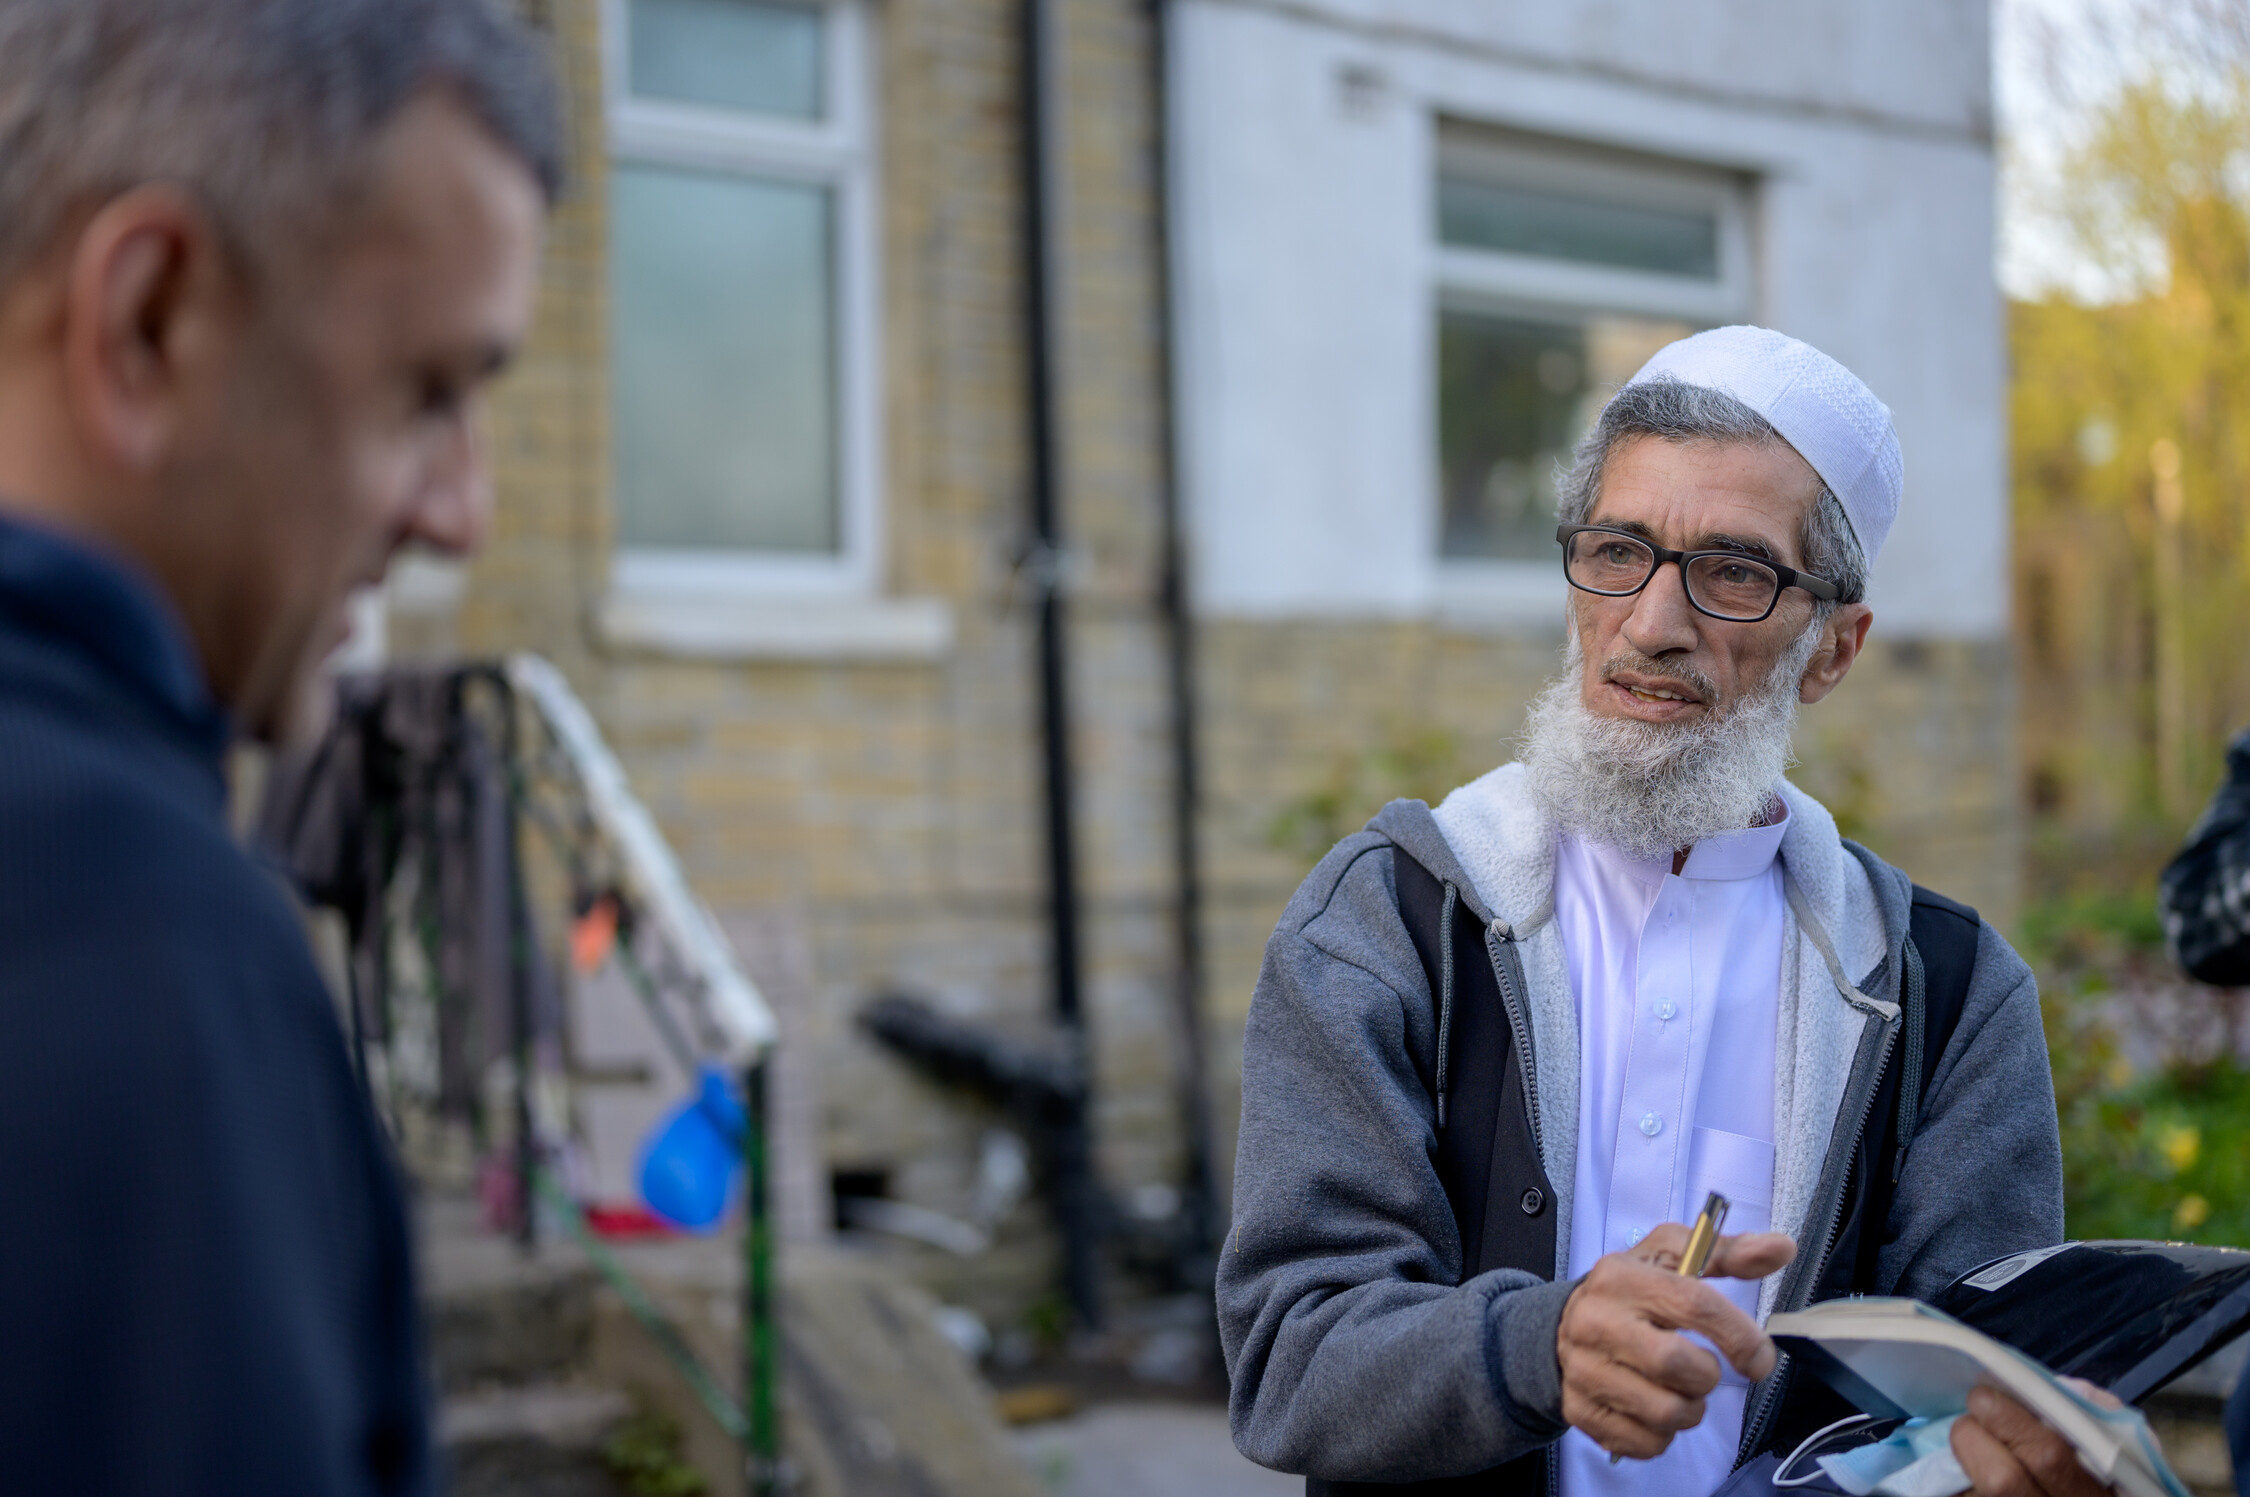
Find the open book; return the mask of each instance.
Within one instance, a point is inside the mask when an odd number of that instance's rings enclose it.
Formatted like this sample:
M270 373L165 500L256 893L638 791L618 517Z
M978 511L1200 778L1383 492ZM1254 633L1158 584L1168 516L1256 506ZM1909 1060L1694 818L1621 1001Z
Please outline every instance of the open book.
M1866 1413L1888 1418L1940 1418L1963 1411L1971 1388L1989 1382L2011 1393L2070 1441L2091 1471L2134 1497L2185 1497L2137 1411L2102 1409L2059 1381L2063 1375L2084 1378L2131 1405L2153 1392L2250 1327L2250 1251L2150 1242L2075 1243L2013 1255L1974 1269L1934 1296L1934 1304L1891 1298L1842 1299L1771 1317L1767 1329L1781 1348Z
M1887 1418L1940 1418L1964 1411L1970 1390L1981 1383L1996 1384L2014 1396L2071 1442L2090 1471L2134 1497L2185 1497L2185 1490L2170 1472L2136 1410L2106 1411L2089 1402L2033 1360L1919 1301L1891 1298L1861 1298L1824 1302L1805 1311L1774 1315L1767 1328L1779 1345L1865 1412Z

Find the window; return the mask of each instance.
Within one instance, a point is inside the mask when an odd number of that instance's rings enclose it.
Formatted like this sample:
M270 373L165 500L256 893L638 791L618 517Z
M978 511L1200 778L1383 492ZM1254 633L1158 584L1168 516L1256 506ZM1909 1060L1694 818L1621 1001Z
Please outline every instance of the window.
M612 172L610 203L612 393L619 587L650 592L868 589L874 580L873 210L861 16L855 0L609 0Z
M1435 205L1435 328L1440 556L1454 580L1487 586L1554 567L1555 473L1609 395L1660 347L1699 328L1741 319L1750 308L1746 190L1734 175L1561 145L1474 127L1447 125L1440 130Z

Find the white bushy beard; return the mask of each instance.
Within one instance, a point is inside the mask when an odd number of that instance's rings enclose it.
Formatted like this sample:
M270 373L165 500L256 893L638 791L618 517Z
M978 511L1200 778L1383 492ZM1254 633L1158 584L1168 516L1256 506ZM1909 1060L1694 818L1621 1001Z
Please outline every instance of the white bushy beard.
M1522 755L1533 791L1565 830L1642 860L1665 856L1715 835L1754 826L1764 819L1793 756L1790 749L1800 684L1821 633L1808 626L1754 691L1738 700L1725 715L1674 725L1597 715L1584 703L1584 646L1572 628L1561 674L1549 682L1531 706L1522 739ZM1709 703L1717 696L1712 684L1693 671L1642 657L1627 657L1610 663L1645 674L1685 680Z

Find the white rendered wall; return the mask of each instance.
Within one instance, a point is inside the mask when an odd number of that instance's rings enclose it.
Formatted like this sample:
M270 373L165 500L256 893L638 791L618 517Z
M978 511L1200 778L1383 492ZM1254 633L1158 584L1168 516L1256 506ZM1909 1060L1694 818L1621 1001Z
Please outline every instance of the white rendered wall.
M1994 161L1990 134L1986 14L1976 0L1751 0L1684 7L1671 0L1553 3L1427 0L1178 0L1173 89L1182 463L1200 606L1217 617L1418 616L1438 609L1431 210L1435 118L1441 114L1744 171L1756 180L1756 319L1811 341L1856 371L1893 410L1907 465L1903 511L1876 569L1871 598L1886 636L1994 637L2004 632L2008 606L2002 318L1993 272Z

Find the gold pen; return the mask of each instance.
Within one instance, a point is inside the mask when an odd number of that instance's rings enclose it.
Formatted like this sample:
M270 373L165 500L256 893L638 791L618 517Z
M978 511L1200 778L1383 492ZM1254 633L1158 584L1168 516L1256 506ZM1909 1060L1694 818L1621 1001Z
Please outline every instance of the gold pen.
M1721 1193L1709 1192L1706 1201L1691 1229L1690 1237L1679 1263L1677 1272L1680 1277L1698 1278L1702 1276L1715 1247L1730 1204ZM1618 1452L1610 1452L1610 1464L1615 1465L1622 1459Z
M1713 1251L1731 1204L1720 1192L1709 1192L1706 1201L1691 1230L1690 1238L1679 1265L1678 1274L1683 1277L1702 1277Z

